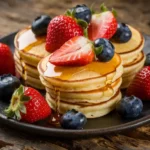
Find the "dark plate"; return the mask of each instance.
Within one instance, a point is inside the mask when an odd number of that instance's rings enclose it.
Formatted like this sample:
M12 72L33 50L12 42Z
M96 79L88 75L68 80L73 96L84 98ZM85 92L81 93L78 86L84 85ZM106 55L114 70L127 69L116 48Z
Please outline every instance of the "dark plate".
M3 111L8 105L1 101L0 102L0 122L5 124L16 129L22 130L23 131L32 133L40 135L54 136L61 137L77 138L82 137L88 137L117 132L137 127L145 124L150 122L150 102L144 102L144 108L143 112L141 116L135 120L124 120L119 117L116 113L115 111L103 117L102 117L95 119L89 119L84 129L80 130L67 130L59 128L50 127L46 127L44 123L43 125L43 122L40 122L36 124L30 124L19 122L15 120L11 119L7 119L3 112ZM7 36L1 39L0 42L2 42L7 44L12 48L10 49L14 50L14 46L13 41L15 34L15 33L12 34ZM150 52L150 38L149 36L145 36L146 41L144 50L147 54L149 50Z

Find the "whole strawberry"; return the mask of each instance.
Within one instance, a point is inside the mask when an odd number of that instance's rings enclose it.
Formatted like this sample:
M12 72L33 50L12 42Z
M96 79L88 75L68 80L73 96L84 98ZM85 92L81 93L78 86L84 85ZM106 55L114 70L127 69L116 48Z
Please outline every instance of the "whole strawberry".
M14 117L18 120L25 121L23 122L33 123L40 120L47 118L51 113L51 109L44 97L36 90L30 87L25 87L21 85L14 93L12 97L10 105L5 111L6 115L11 118Z
M127 90L127 94L128 96L133 95L141 99L142 100L150 100L150 66L148 66L144 67L140 72L138 72L133 80Z
M93 41L99 38L103 38L110 39L115 33L117 29L117 21L114 15L115 11L113 10L112 12L108 10L106 6L103 3L101 6L101 10L102 12L98 14L93 14L92 17L91 22L89 26L88 31L89 39Z
M10 74L15 75L15 68L13 56L10 49L6 44L0 43L0 75L5 74Z
M72 38L72 37L77 36L83 35L83 30L81 26L79 25L75 19L69 16L59 15L61 16L55 16L57 17L53 18L49 24L47 32L46 45L46 50L50 52L54 52L53 51L60 48L60 46L61 46L67 41Z

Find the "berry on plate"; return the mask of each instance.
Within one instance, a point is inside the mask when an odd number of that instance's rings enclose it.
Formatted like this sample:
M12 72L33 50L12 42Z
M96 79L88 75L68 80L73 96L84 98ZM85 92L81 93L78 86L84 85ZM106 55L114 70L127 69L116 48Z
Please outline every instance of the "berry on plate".
M89 24L90 23L92 14L90 9L84 4L80 5L76 5L78 6L72 8L71 10L74 11L74 17L78 19L81 19L85 21Z
M47 32L46 43L46 50L50 52L52 52L59 48L67 41L73 37L78 36L82 36L84 32L82 27L79 25L75 19L69 16L61 15L59 16L55 16L57 17L53 18L49 24Z
M112 40L114 40L116 42L123 43L127 42L131 39L132 35L132 33L128 26L124 23L118 23L117 30L115 34L113 35Z
M1 76L0 77L0 100L4 100L3 101L9 102L11 98L13 93L20 85L20 80L16 77L10 74L5 74Z
M126 95L123 99L116 104L116 109L119 115L124 118L129 119L133 119L139 117L143 109L143 105L142 101L138 98L134 96L126 97Z
M36 90L30 87L25 87L21 85L13 94L10 105L5 111L6 115L11 118L15 117L18 120L25 121L23 122L33 123L37 121L42 120L48 117L51 113L51 109L44 97Z
M49 62L55 65L60 66L78 66L85 65L93 61L95 55L94 52L94 48L92 43L86 38L82 36L77 36L72 38L60 47L61 48L52 53L50 57L49 58Z
M97 39L98 38L103 38L110 39L115 33L117 29L117 21L113 13L114 12L109 11L103 3L101 6L101 8L102 12L98 14L93 14L92 17L91 22L89 26L88 31L89 39L93 41Z
M86 124L87 120L87 119L84 114L81 114L83 113L77 111L73 109L67 112L61 117L60 122L61 126L65 129L82 129L85 124Z
M10 49L6 44L0 43L0 75L6 74L10 74L15 75L15 66L13 56Z
M150 100L150 66L145 66L142 70L137 73L135 77L132 81L127 90L127 95L129 96L133 95L141 99L142 100Z
M95 49L96 57L99 61L104 62L110 61L113 57L115 52L114 51L114 47L112 43L108 40L103 38L99 38L94 41L94 45Z
M51 17L46 15L43 15L38 17L32 22L32 26L31 27L34 34L38 36L41 35L48 33L47 32L47 28L51 20Z

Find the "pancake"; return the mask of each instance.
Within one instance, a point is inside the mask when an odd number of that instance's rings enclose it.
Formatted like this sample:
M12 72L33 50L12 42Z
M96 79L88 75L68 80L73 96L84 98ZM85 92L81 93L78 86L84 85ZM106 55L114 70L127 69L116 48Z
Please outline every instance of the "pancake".
M65 102L60 100L60 102L59 100L57 104L56 101L50 97L48 93L46 93L46 99L49 104L53 110L57 111L61 114L67 113L66 112L67 110L71 110L72 108L83 113L87 118L95 118L103 116L107 114L113 110L115 109L116 104L121 98L121 92L118 91L112 98L105 102L89 105L87 106L88 105L83 106L85 105L80 105L68 103Z
M131 38L128 42L124 43L115 43L113 40L112 42L115 48L115 52L119 54L122 60L123 65L124 69L124 70L123 77L122 75L123 81L121 87L123 89L128 87L130 83L133 79L136 74L143 66L145 61L145 57L143 52L144 42L145 42L144 38L140 32L134 28L130 26L128 26L130 29L132 33L132 37Z
M53 86L60 89L62 91L85 91L97 89L101 88L106 86L106 84L110 84L119 78L120 78L123 72L123 68L121 62L121 57L120 59L119 55L115 54L114 58L110 61L106 63L98 62L93 62L85 66L77 67L61 67L55 66L51 64L48 62L49 56L41 60L38 66L38 70L40 74L44 79L44 80L45 83L42 83L48 87L49 87Z
M43 58L48 55L50 54L45 50L45 43L46 37L44 36L40 36L36 37L34 33L32 32L31 27L27 27L29 28L26 28L17 33L17 36L16 34L14 42L16 49L16 51L17 49L20 56L24 61L26 63L32 66L38 67L37 66L38 62Z
M56 111L63 114L68 110L72 109L76 109L76 110L84 113L87 118L94 118L99 117L105 115L114 109L116 102L122 98L119 91L120 86L122 82L121 75L122 77L123 69L121 59L119 55L115 54L112 60L106 63L96 61L91 63L84 66L70 66L72 67L66 66L56 66L52 64L48 61L50 56L48 56L41 60L38 65L38 70L40 74L41 83L42 82L46 89L46 98L51 107Z
M45 49L45 41L46 37L44 36L42 36L36 37L34 33L32 32L31 27L27 27L29 28L26 28L17 33L17 34L15 37L14 43L15 45L15 51L14 56L16 68L17 74L19 76L23 79L25 84L33 87L39 89L44 89L44 87L41 82L39 78L39 73L37 70L37 66L40 60L49 54Z

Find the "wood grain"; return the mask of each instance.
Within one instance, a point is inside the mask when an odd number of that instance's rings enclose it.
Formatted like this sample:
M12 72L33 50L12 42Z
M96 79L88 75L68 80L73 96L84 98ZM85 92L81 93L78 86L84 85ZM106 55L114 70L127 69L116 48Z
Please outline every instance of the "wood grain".
M74 150L150 150L150 127L149 125L141 127L125 133L101 136L95 138L75 140L65 139L60 139L56 138L35 136L31 135L9 128L5 127L4 125L0 124L0 149L3 150L67 150L65 149ZM99 7L99 5L103 0L93 0L95 1L87 0L27 0L0 0L0 36L3 36L22 28L23 28L31 24L32 20L38 16L42 14L48 14L53 17L60 14L65 13L66 9L74 6L77 4L82 4L84 3L91 7L92 3L97 12ZM105 0L106 5L109 7L114 7L118 12L118 20L132 25L142 32L147 33L145 34L150 34L150 0L125 0L127 1L119 0Z

